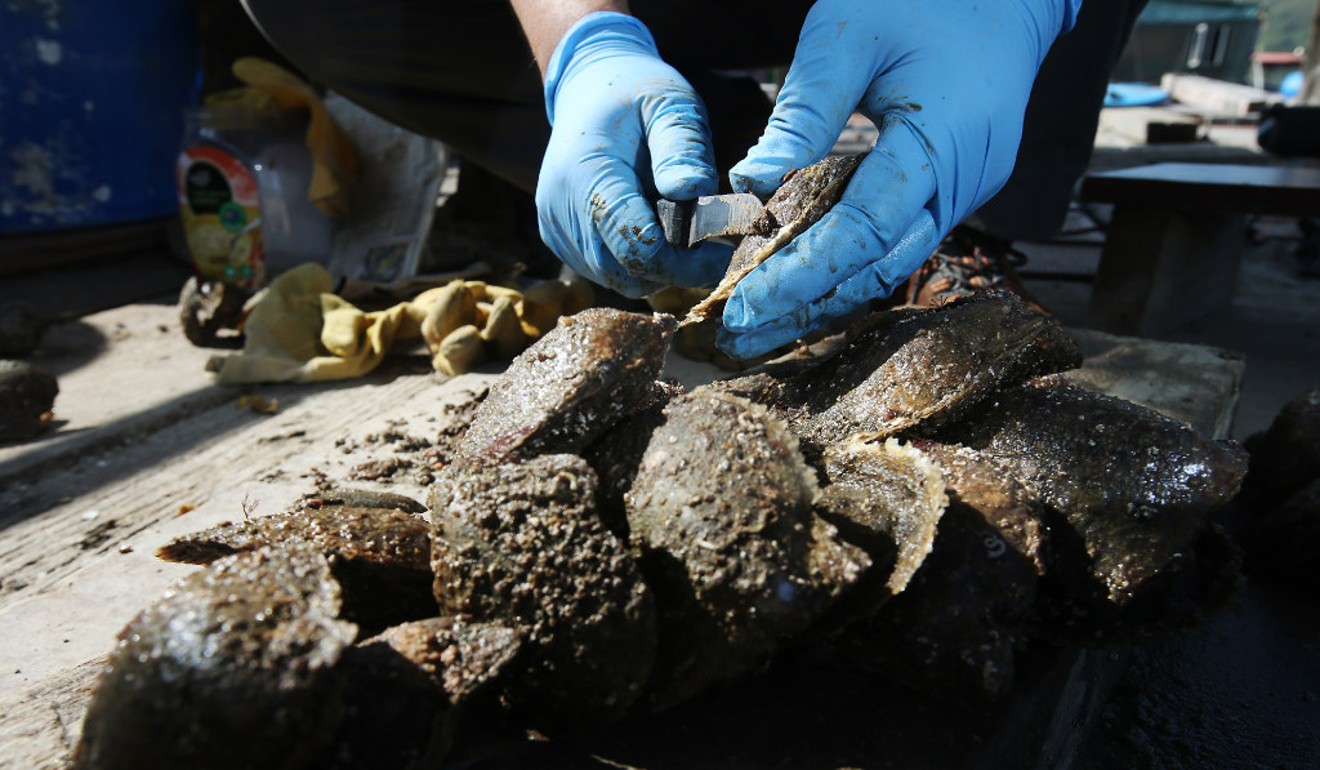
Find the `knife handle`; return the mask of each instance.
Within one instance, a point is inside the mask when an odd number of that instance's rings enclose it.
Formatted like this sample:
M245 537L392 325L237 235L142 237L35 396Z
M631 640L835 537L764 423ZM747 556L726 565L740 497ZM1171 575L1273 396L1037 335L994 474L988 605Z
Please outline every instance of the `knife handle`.
M690 233L691 223L695 201L674 201L662 198L658 200L656 206L658 218L668 243L685 248L690 245Z

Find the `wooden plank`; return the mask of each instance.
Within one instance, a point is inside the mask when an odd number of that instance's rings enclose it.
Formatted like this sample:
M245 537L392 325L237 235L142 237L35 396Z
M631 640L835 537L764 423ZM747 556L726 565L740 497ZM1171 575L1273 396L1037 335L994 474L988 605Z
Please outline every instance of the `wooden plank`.
M1121 135L1134 144L1153 144L1198 141L1204 121L1199 117L1160 107L1125 107L1121 108L1106 108L1101 111L1099 131Z
M1109 332L1132 335L1156 335L1226 307L1231 303L1245 241L1245 216L1238 213L1223 214L1201 210L1174 210L1122 205L1115 208L1089 301L1088 326Z
M152 553L170 538L239 517L250 507L256 516L281 510L312 490L318 474L355 486L384 488L424 500L424 486L404 478L386 486L348 479L354 466L369 459L386 459L393 451L387 444L347 454L335 445L342 439L359 443L394 426L423 436L441 429L445 405L465 400L484 387L492 375L470 375L439 385L427 375L368 380L351 385L262 388L262 395L281 400L281 412L269 417L240 413L229 402L197 413L151 434L139 443L84 457L77 465L28 485L16 496L6 488L0 542L0 650L0 711L7 726L1 736L16 741L15 750L0 758L2 768L57 766L59 757L44 756L32 763L33 754L66 746L77 733L97 664L113 646L115 634L142 608L195 567L159 562ZM52 708L67 718L52 721Z
M1242 353L1203 345L1166 342L1111 334L1092 329L1070 328L1069 333L1077 342L1085 360L1084 366L1064 375L1079 386L1127 400L1196 427L1216 440L1230 437L1246 371L1246 359Z
M111 648L113 634L144 604L192 568L158 562L152 553L170 538L242 516L246 506L255 515L281 511L315 488L316 474L359 486L372 486L349 480L352 467L373 459L385 459L393 451L386 446L345 454L335 445L383 432L395 422L422 436L440 429L444 404L470 396L483 377L474 374L439 386L428 377L399 377L387 382L369 380L349 386L282 387L262 389L262 395L280 400L280 413L267 417L238 411L227 402L152 433L145 441L86 456L66 472L53 474L17 490L5 489L0 547L0 625L8 628L0 643L0 661L24 661L19 675L7 666L0 673L0 693ZM388 488L420 498L425 490L403 478ZM31 612L33 604L47 605L49 611Z
M1283 101L1281 95L1250 86L1201 76L1176 73L1167 73L1162 76L1160 85L1175 101L1232 116L1243 117L1259 112L1270 104Z
M1170 162L1087 175L1083 180L1080 192L1082 199L1114 203L1120 206L1143 206L1162 209L1195 208L1218 212L1267 213L1284 216L1307 216L1320 214L1320 168L1293 166Z
M204 372L205 361L218 351L195 348L183 340L175 307L167 304L133 304L52 326L46 333L39 348L27 360L56 376L61 390L55 401L55 428L33 440L18 444L0 445L0 485L26 482L34 471L49 470L64 457L73 457L93 447L132 433L147 433L195 411L237 398L238 388L217 388Z

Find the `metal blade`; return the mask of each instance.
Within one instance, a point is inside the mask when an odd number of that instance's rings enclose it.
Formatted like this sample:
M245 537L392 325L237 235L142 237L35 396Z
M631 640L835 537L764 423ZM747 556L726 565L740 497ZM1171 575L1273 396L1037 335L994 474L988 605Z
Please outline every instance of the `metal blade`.
M702 196L693 201L676 202L662 199L657 205L657 212L667 240L672 244L687 247L711 237L739 236L748 234L764 210L764 206L755 195L748 193L737 193L712 196Z

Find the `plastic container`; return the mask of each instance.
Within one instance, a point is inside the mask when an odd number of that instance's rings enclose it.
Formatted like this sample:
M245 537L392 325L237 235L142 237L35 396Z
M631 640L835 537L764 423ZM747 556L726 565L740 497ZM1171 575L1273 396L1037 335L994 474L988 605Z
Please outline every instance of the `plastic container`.
M118 224L173 215L177 209L171 168L182 123L181 109L194 101L200 68L194 3L175 0L141 0L130 5L99 0L44 0L40 2L7 2L0 6L0 234L33 233Z
M304 143L306 122L289 113L268 113L236 106L192 108L185 113L184 133L176 166L178 205L190 254L198 274L248 288L263 286L268 278L304 262L328 263L332 246L333 222L306 197L312 169L311 155Z

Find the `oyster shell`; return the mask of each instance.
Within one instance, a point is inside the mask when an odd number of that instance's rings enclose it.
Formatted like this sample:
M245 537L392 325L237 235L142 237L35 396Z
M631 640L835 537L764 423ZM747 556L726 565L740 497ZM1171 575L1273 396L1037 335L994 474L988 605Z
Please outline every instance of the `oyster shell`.
M279 548L294 543L308 544L330 559L333 574L342 587L343 603L342 616L361 626L367 635L392 625L437 615L437 606L432 594L431 535L429 523L399 509L328 506L287 512L225 524L176 539L157 550L157 557L170 561L197 564L206 564L224 556L267 546Z
M1246 439L1246 447L1250 453L1249 473L1244 482L1244 496L1257 508L1266 508L1281 503L1314 479L1320 478L1320 387L1315 387L1288 402L1275 417L1267 429Z
M340 592L326 559L308 546L286 544L231 555L188 577L124 628L89 706L73 764L83 770L118 768L283 768L303 766L330 745L344 710L341 683L335 667L358 631L354 625L339 619Z
M855 434L883 438L958 416L990 393L1033 376L1074 368L1082 360L1075 344L1062 329L1034 311L1012 293L982 293L932 309L894 311L873 316L870 322L849 332L849 345L835 356L793 378L787 389L789 415L794 418L793 427L806 442L818 448L840 443Z
M46 371L24 361L12 360L0 360L0 442L18 439L30 439L46 429L53 417L52 410L55 398L59 391L57 380Z
M853 174L865 156L860 154L848 156L833 156L791 173L768 201L758 229L765 233L746 235L735 251L725 276L708 297L695 305L682 322L684 327L718 317L734 287L756 267L763 263L818 220L841 198Z
M582 455L596 472L600 480L599 509L602 518L613 533L626 541L628 537L625 503L625 497L633 482L652 433L664 421L663 410L670 400L686 391L679 383L658 383L653 397L635 413L618 424L585 449Z
M597 478L581 457L548 454L521 463L448 465L439 475L432 490L435 593L443 612L511 625L525 635L528 661L519 690L510 698L536 722L549 727L595 726L621 716L636 701L651 670L656 640L654 599L622 542L609 532L596 514Z
M627 499L628 520L634 541L640 546L648 582L655 592L661 620L661 648L652 690L652 705L665 706L685 699L711 684L746 674L822 616L871 564L863 551L839 540L837 530L810 511L818 489L813 473L800 456L796 438L763 407L709 388L700 388L671 402L664 410L665 422L654 431Z
M835 647L847 660L929 691L1000 696L1013 687L1017 655L1024 644L1031 624L1038 580L1045 568L1043 561L1044 534L1039 505L1017 482L968 448L919 442L920 450L936 461L949 502L933 538L933 548L912 577L905 591L886 604L873 619L846 630Z
M577 452L650 397L676 324L671 316L661 314L647 315L594 307L561 319L556 327L514 359L503 375L494 383L457 448L458 455L471 459L497 460L523 458L558 452Z
M395 626L346 650L340 665L345 677L346 714L334 748L323 764L335 770L437 767L450 750L470 709L482 714L512 670L521 646L517 632L503 625L468 622L460 618L433 618Z
M875 564L859 597L850 602L859 616L870 617L886 600L903 592L932 549L938 525L949 502L939 467L916 449L892 439L872 444L857 438L827 450L822 461L828 482L816 507L824 518L837 526L845 539L864 548Z
M1209 440L1189 426L1128 402L1067 385L1057 378L1043 378L1033 383L1004 390L940 434L943 440L961 443L976 449L1018 479L1029 492L1063 515L1086 555L1070 564L1088 572L1100 599L1119 605L1126 603L1205 527L1209 512L1234 497L1246 469L1247 454L1233 442Z

